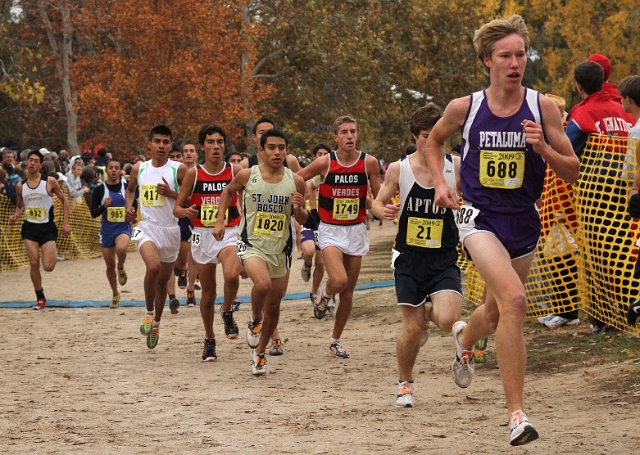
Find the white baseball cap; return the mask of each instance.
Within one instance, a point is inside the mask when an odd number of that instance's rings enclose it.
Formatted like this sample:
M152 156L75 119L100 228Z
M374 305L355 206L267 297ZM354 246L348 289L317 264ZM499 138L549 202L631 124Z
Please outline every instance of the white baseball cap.
M50 151L49 150L45 148L42 148L38 151L43 155L45 155L50 153Z

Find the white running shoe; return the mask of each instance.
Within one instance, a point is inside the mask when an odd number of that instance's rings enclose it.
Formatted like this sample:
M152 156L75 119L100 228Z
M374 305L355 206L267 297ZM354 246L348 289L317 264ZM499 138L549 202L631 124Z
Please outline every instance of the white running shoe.
M581 320L578 318L572 319L568 319L561 316L555 316L548 321L544 323L546 327L555 328L566 325L568 326L579 325Z
M306 283L310 280L312 264L308 264L304 261L303 264L301 271L301 276L302 280Z
M254 321L253 317L251 317L248 323L247 331L246 333L246 337L248 344L251 348L255 348L258 346L260 338L262 327L262 321Z
M420 347L424 346L427 342L429 338L430 334L430 329L429 322L425 320L425 323L423 327L423 331L420 340Z
M252 374L255 376L260 376L266 374L266 358L265 354L257 354L254 348L251 350L252 360Z
M413 382L403 381L398 384L398 391L397 398L395 404L396 407L410 408L414 406L414 402L412 394L414 389Z
M510 444L513 446L523 445L538 438L538 433L530 423L526 414L521 409L512 413L509 420L510 438Z
M467 388L470 384L473 378L475 368L473 354L473 350L463 350L458 341L458 335L463 328L467 325L464 321L457 321L453 326L452 331L456 346L456 356L452 364L452 375L455 383L462 388Z
M556 316L552 313L551 313L546 316L538 317L537 320L539 323L544 324L554 318Z

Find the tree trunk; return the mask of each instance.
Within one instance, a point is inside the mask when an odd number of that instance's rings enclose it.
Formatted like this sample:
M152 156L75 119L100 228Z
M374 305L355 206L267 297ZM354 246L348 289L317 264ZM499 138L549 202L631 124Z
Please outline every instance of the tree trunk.
M72 34L71 13L69 5L65 0L56 0L57 5L61 16L63 28L63 40L61 48L58 45L48 15L44 6L43 0L38 0L37 3L46 28L49 41L52 49L56 56L56 69L62 85L63 97L64 104L67 121L67 142L72 155L76 155L80 153L78 145L77 132L77 113L73 103L77 101L77 94L71 89L70 74L70 68L72 53Z

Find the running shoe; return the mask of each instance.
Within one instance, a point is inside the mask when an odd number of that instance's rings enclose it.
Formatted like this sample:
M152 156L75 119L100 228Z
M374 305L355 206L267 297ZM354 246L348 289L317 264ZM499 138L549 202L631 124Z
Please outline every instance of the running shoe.
M201 290L201 284L199 279L197 277L194 282L194 290Z
M627 314L627 321L630 327L635 327L640 320L640 299L637 299L630 305Z
M178 309L180 305L180 304L179 300L176 298L174 297L170 299L170 308L171 314L176 314L180 311Z
M326 283L318 293L315 301L314 302L314 315L316 319L321 319L325 316L329 302L331 298L325 296L325 292Z
M539 317L538 316L537 320L539 323L544 324L554 318L556 316L552 313L545 316Z
M486 363L486 356L485 351L488 342L488 338L483 338L475 343L473 353L473 358L475 363Z
M397 398L395 404L396 407L408 408L412 408L414 406L414 402L412 394L414 389L413 382L403 381L398 383L398 391Z
M262 327L262 321L254 321L253 317L251 317L248 323L247 331L246 333L246 337L248 344L251 348L255 348L258 346L260 338Z
M110 309L115 309L119 308L120 294L118 294L114 296L113 295L112 300L109 306Z
M151 331L147 336L146 343L148 348L150 349L154 349L157 345L159 338L159 325L155 325L157 326L153 326Z
M429 322L425 321L422 332L419 345L420 345L420 347L424 346L427 342L429 338L430 334L430 329Z
M154 315L152 314L146 314L140 329L141 334L146 335L150 334L151 333L154 320Z
M304 261L303 264L301 271L301 275L302 279L304 282L308 282L310 278L311 274L311 272L312 264L308 264Z
M560 316L555 316L548 321L544 323L545 326L551 328L555 328L566 325L568 326L579 325L580 323L580 318L570 319Z
M127 283L128 277L123 265L123 268L121 269L117 269L117 275L119 284L123 286Z
M510 438L510 444L513 446L523 445L538 438L538 433L530 423L526 414L521 409L512 413L509 420Z
M186 289L187 285L187 270L181 270L177 282L179 288L182 289Z
M214 362L217 360L216 351L216 343L215 339L209 340L205 338L204 341L204 347L202 357L202 362Z
M33 307L34 310L40 310L45 308L46 304L46 299L42 298L43 299L37 299L37 303Z
M345 351L341 344L339 340L335 340L337 341L330 342L330 344L329 348L330 352L338 358L342 358L346 359L349 358L349 354Z
M232 305L232 312L235 312L239 310L240 308L240 304L241 304L240 300L236 298L236 299L233 300Z
M452 364L452 374L454 381L459 387L464 388L469 386L473 378L475 368L472 350L463 350L458 341L458 335L460 332L467 324L462 321L457 321L453 326L452 330L456 346L456 356Z
M257 354L254 348L251 350L252 358L252 374L255 376L260 376L266 374L266 359L265 354Z
M220 310L224 324L225 336L229 339L238 339L239 330L236 322L234 319L232 311L228 312L223 312L221 305Z
M187 297L186 306L187 308L191 308L195 307L196 303L195 292L193 291L187 291Z
M280 339L277 339L273 341L272 346L269 352L270 357L271 356L279 356L283 355L282 343Z

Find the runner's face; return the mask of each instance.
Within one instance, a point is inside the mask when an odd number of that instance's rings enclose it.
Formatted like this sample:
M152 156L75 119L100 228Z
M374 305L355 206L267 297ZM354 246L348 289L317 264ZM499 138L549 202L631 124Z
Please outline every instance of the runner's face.
M326 149L322 148L318 149L318 150L313 158L313 160L315 160L321 157L329 154L329 153Z
M240 164L242 161L242 157L239 155L233 155L231 156L230 156L228 161L230 165L231 164L235 164L240 165Z
M106 169L108 177L108 183L117 183L120 177L120 170L121 172L120 165L116 162L109 162Z
M33 173L40 172L41 168L42 168L43 164L40 159L40 158L35 155L30 155L32 156L29 156L26 163L27 165L27 169L29 173Z
M347 151L354 151L356 146L357 136L357 131L356 124L351 122L340 124L338 128L337 134L334 135L334 141L336 142L338 150Z
M157 160L162 161L168 158L168 155L171 150L172 146L171 139L169 135L164 135L154 134L151 140L148 144L148 148L151 156Z
M428 128L430 129L422 130L418 136L413 135L413 139L414 138L417 151L424 154L426 153L426 143L429 136L432 130L432 128Z
M204 142L203 150L205 154L205 160L212 162L217 163L221 161L225 151L225 147L224 138L220 133L215 132L206 136Z
M276 137L268 137L264 149L260 146L259 153L263 153L263 162L267 164L271 167L278 167L282 166L287 154L288 149L284 138Z
M263 123L259 123L256 127L256 132L253 136L252 134L252 139L256 144L258 146L260 145L260 141L261 137L267 130L275 128L276 127L272 124L268 122L261 122Z
M484 57L484 64L489 68L491 80L505 86L515 85L520 86L526 65L527 61L524 40L516 34L511 34L495 42L493 51L490 57Z
M178 151L173 151L173 150L168 154L168 158L171 160L179 162L183 162L183 158L182 154Z
M195 145L191 144L188 144L183 146L183 160L182 162L188 165L194 165L196 164L197 156L198 156L196 150Z

